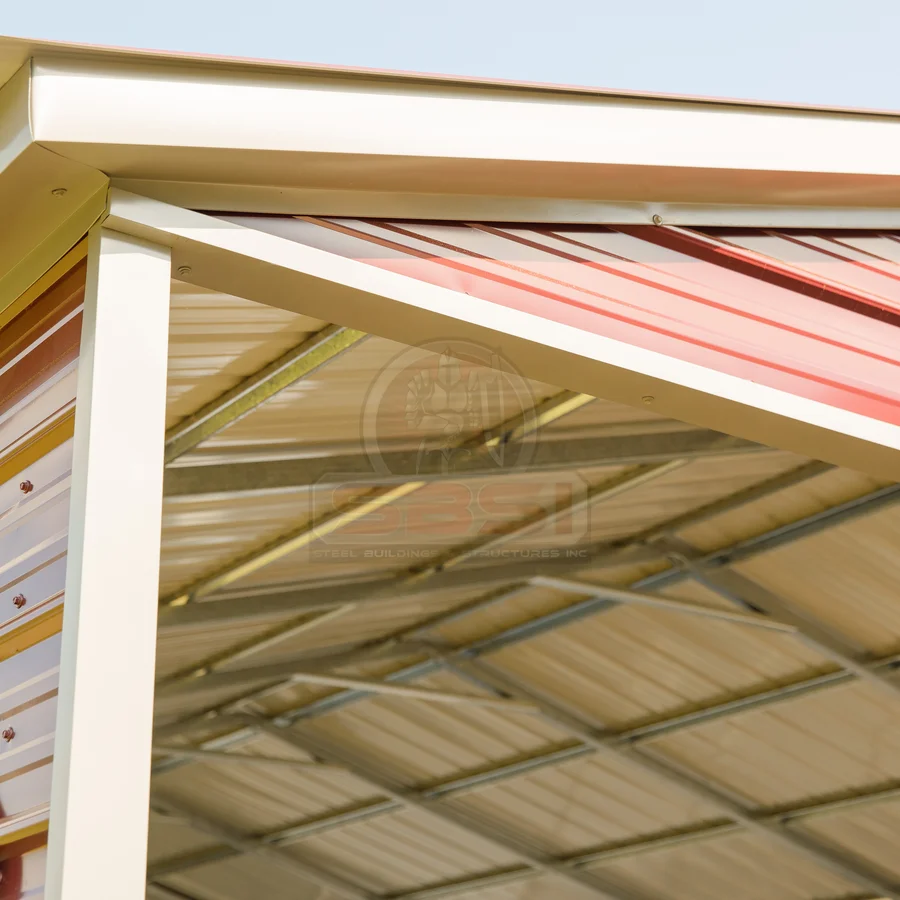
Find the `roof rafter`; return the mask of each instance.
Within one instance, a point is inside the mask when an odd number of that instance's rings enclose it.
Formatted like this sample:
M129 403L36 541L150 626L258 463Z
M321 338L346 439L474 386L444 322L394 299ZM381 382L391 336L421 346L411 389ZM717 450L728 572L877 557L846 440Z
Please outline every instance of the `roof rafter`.
M165 477L165 496L170 499L203 495L294 490L341 486L398 483L412 479L429 482L449 479L489 477L498 475L497 467L478 457L466 457L450 471L430 457L421 458L417 451L392 451L381 453L387 473L373 471L369 457L363 453L310 457L308 449L302 448L300 458L281 458L288 451L268 449L279 457L247 461L192 464L168 468ZM588 467L648 464L670 460L755 452L766 449L757 444L704 429L656 431L641 433L605 436L594 429L580 429L561 437L548 439L537 445L526 472L558 472Z

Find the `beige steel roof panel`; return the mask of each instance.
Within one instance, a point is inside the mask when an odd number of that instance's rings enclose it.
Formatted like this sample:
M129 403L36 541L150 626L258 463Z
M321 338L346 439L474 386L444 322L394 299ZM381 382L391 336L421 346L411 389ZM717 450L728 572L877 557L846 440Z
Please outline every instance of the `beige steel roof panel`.
M324 327L326 323L246 300L173 280L170 320L167 427L211 401L313 333Z
M156 812L151 808L149 819L148 863L151 865L157 861L187 854L216 846L215 840L185 824L183 820Z
M889 483L849 469L832 468L824 473L760 499L742 505L736 509L710 518L700 523L681 530L679 536L702 549L710 551L785 525L791 522L859 497L884 486Z
M161 593L171 592L258 548L281 535L299 528L329 508L328 491L315 491L302 494L285 493L269 496L243 495L235 497L193 498L166 501L164 505L161 557Z
M796 805L817 799L859 790L900 778L900 698L877 685L857 683L829 688L767 709L754 710L654 740L653 751L691 767L757 804L764 806Z
M602 844L636 839L642 836L721 818L715 808L667 782L646 773L628 761L601 753L468 792L464 797L450 801L453 806L470 812L527 836L540 849L553 855L568 855Z
M561 730L535 715L464 703L439 703L385 696L364 701L306 722L302 726L382 766L396 778L415 786L452 777L461 769L475 769L520 754L530 754L569 738ZM468 681L444 674L416 681L416 685L472 694L477 692Z
M504 476L502 490L481 494L482 488L495 486L488 480L455 481L428 484L390 505L388 509L373 512L241 579L239 586L243 589L327 578L340 578L403 571L422 566L451 549L472 547L498 530L507 529L533 513L551 509L558 499L557 480L549 483L543 475L524 472ZM239 498L190 498L166 503L164 517L163 556L168 585L175 583L175 572L201 574L212 569L210 561L232 558L236 550L246 552L264 542L259 536L254 542L250 535L262 533L275 537L317 517L339 512L367 489L344 489ZM573 537L584 540L586 517L576 514L557 537L561 546L570 546ZM583 483L577 473L569 473L558 480L572 492L563 492L563 497L577 497ZM554 526L546 526L541 534L529 532L529 542L541 539L542 545L553 538ZM619 469L610 467L588 473L592 479L612 478ZM219 536L223 546L206 552L202 546ZM502 550L515 547L515 542L503 542ZM185 561L180 564L179 553L183 544Z
M692 509L794 468L803 460L792 454L773 452L722 456L696 460L608 498L601 497L591 504L587 513L577 513L566 520L571 531L584 535L583 540L606 541L639 532L648 527L682 514ZM591 485L602 485L603 480L628 470L620 469L607 474L600 470L586 470L579 471L580 483L570 478L558 478L565 487L571 483L571 496L577 497ZM510 547L534 542L537 538L549 539L551 544L565 545L564 535L553 541L553 531L546 529L541 534L529 535L527 540L511 542Z
M888 654L900 648L900 605L897 601L897 586L900 570L897 549L900 544L900 509L892 506L858 520L848 522L825 532L743 563L734 568L789 601L793 606L829 626L836 632L876 655Z
M771 839L743 834L738 834L711 841L645 854L597 867L604 877L615 879L660 900L724 900L811 900L836 900L860 896L858 888L798 853L785 849Z
M382 892L409 890L433 882L454 880L492 868L516 865L518 859L513 854L430 815L424 810L407 809L367 822L352 824L343 829L307 839L297 848L301 853L320 859L333 870L346 872L352 880L363 882Z
M278 830L336 809L367 802L378 797L378 792L349 774L334 768L309 769L263 764L224 762L206 759L153 776L153 786L164 796L177 797L179 801L207 818L227 823L234 829L246 833L264 833ZM288 758L294 756L282 741L256 739L251 743L244 743L232 752Z
M276 397L204 444L205 449L263 443L319 444L326 434L330 443L361 445L363 429L374 427L368 413L377 413L377 430L370 438L415 447L424 439L438 440L443 437L448 422L438 415L426 416L420 421L412 422L407 419L408 405L417 403L416 376L426 369L430 372L437 368L443 349L413 351L413 362L406 361L411 348L402 344L371 335L364 341L351 348L314 374L279 393ZM487 425L496 424L521 412L523 405L538 402L561 390L514 375L501 381L505 415L499 413L499 405L489 407L492 412L489 422L466 415L461 423L460 439L476 435ZM465 386L473 366L462 364L458 372L448 374L450 381L458 377ZM436 399L429 401L429 407L440 413L444 406Z
M177 629L166 629L160 632L157 644L157 661L156 672L157 678L163 678L185 668L196 668L199 662L262 635L297 616L293 614L288 616L275 616L247 623L224 620L220 623L185 627Z
M821 841L836 846L840 846L884 873L893 881L900 880L900 857L898 857L896 837L900 829L900 801L867 804L857 808L847 808L840 812L800 822L803 831L807 831Z
M510 879L510 883L493 887L477 888L465 894L458 894L468 900L530 900L591 900L597 896L595 892L586 887L581 887L567 879L550 876L531 877Z
M344 900L341 895L295 875L279 866L272 864L271 860L253 856L240 856L200 867L162 879L164 884L187 893L187 897L196 897L200 900L245 900L252 897L267 900Z
M412 626L421 621L451 610L465 603L471 594L452 592L442 597L423 595L400 599L391 603L388 598L366 602L364 593L358 606L344 607L344 612L338 615L333 611L323 611L320 623L312 626L297 635L279 643L276 649L278 656L288 656L377 640ZM266 656L274 661L276 654L269 650Z
M635 606L620 606L496 652L489 661L521 681L612 728L626 728L663 717L758 692L832 669L833 665L789 635L688 615ZM703 600L693 589L684 588L676 593Z

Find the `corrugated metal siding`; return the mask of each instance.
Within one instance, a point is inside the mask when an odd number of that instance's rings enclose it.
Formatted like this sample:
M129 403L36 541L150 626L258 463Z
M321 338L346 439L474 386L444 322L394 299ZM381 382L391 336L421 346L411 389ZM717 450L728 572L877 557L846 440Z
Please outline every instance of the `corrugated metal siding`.
M12 897L42 898L46 863L44 848L49 807L58 689L62 607L64 597L76 373L80 344L85 278L84 253L79 247L44 278L48 285L32 291L11 307L15 314L0 316L0 582L0 782L0 840L6 847L0 858L1 891Z

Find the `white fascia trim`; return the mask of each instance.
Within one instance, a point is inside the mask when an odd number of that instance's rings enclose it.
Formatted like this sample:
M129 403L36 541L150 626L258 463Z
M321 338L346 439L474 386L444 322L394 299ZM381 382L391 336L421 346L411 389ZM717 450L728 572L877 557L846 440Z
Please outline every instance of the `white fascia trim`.
M900 176L900 117L778 109L761 109L684 101L590 97L485 88L481 89L307 76L281 76L222 71L202 73L179 66L126 65L39 57L34 65L33 120L35 139L52 147L55 143L230 150L569 163L637 167L665 167Z

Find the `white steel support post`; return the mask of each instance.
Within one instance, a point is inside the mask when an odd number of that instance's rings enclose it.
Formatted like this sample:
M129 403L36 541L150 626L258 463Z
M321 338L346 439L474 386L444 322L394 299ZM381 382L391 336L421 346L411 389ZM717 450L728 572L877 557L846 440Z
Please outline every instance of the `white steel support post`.
M91 234L76 409L70 532L48 854L47 900L144 900L145 881L155 657L170 280L170 250L98 226Z

